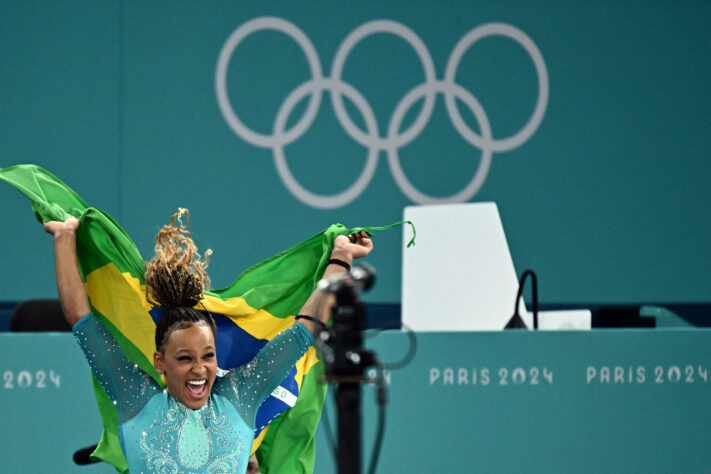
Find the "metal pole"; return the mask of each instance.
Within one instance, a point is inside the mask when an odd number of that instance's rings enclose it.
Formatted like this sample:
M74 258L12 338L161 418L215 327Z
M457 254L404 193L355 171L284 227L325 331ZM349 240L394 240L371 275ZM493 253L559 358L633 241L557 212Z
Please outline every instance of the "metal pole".
M358 299L353 289L345 287L337 293L337 301L334 309L333 326L335 337L335 363L333 374L338 382L336 397L338 416L338 437L337 442L338 474L361 474L361 391L360 384L363 378L365 369L361 359L363 344L364 314L363 305Z

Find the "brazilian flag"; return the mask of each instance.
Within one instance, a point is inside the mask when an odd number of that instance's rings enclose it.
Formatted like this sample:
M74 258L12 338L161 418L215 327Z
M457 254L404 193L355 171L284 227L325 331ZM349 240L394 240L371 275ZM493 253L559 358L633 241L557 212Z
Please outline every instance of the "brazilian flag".
M89 298L92 311L114 335L128 358L159 383L164 384L153 365L155 326L163 311L146 299L144 275L145 263L130 237L107 213L87 205L80 196L47 170L34 165L18 165L0 170L0 178L16 188L29 199L36 218L41 222L64 221L72 215L82 221L77 233L77 252L79 267ZM196 309L210 311L219 329L216 340L219 368L228 370L250 361L267 342L293 323L294 317L313 291L324 270L336 236L384 228L359 228L349 230L339 223L297 245L248 269L225 289L205 292L204 301ZM264 473L300 473L313 471L315 447L314 435L320 418L327 386L319 381L324 368L312 346L298 362L284 381L260 408L257 414L254 446ZM111 464L120 471L127 471L127 464L118 440L116 410L94 378L93 385L104 427L102 438L93 456Z

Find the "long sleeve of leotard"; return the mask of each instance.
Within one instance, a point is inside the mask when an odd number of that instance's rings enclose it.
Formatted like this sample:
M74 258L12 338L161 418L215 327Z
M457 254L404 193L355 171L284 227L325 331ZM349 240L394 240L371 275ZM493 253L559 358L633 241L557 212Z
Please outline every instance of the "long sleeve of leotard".
M235 369L218 381L213 389L215 393L228 399L235 407L248 425L253 428L255 414L259 406L284 379L295 364L313 343L313 337L310 331L302 325L297 323L274 338L261 350L251 362Z
M77 322L73 327L73 333L85 355L93 373L101 386L117 408L118 420L120 424L136 415L154 394L161 390L159 384L136 365L130 362L114 337L101 322L93 314L89 313Z

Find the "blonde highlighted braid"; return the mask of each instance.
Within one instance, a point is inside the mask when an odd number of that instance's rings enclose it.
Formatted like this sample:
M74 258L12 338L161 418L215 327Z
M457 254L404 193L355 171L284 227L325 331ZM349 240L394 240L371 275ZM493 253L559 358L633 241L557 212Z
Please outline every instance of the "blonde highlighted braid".
M156 346L159 350L173 331L204 322L215 332L215 324L211 317L193 308L202 300L204 290L209 289L210 281L206 271L209 261L210 250L206 250L203 262L187 228L189 221L189 210L180 207L171 219L171 225L165 225L156 235L155 255L147 264L145 279L147 296L155 300L165 311L156 328ZM180 219L185 214L185 225Z

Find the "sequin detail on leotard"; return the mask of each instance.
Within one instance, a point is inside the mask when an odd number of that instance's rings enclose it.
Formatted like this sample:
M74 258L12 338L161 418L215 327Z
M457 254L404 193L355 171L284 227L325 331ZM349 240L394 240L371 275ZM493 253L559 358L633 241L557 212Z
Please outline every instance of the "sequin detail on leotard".
M168 395L168 400L162 409L156 411L152 425L141 433L139 445L140 449L137 454L144 459L147 467L153 472L173 473L182 472L195 472L218 473L237 472L239 468L244 446L237 432L232 428L229 416L225 412L219 413L214 409L215 402L211 399L201 410L191 410Z

